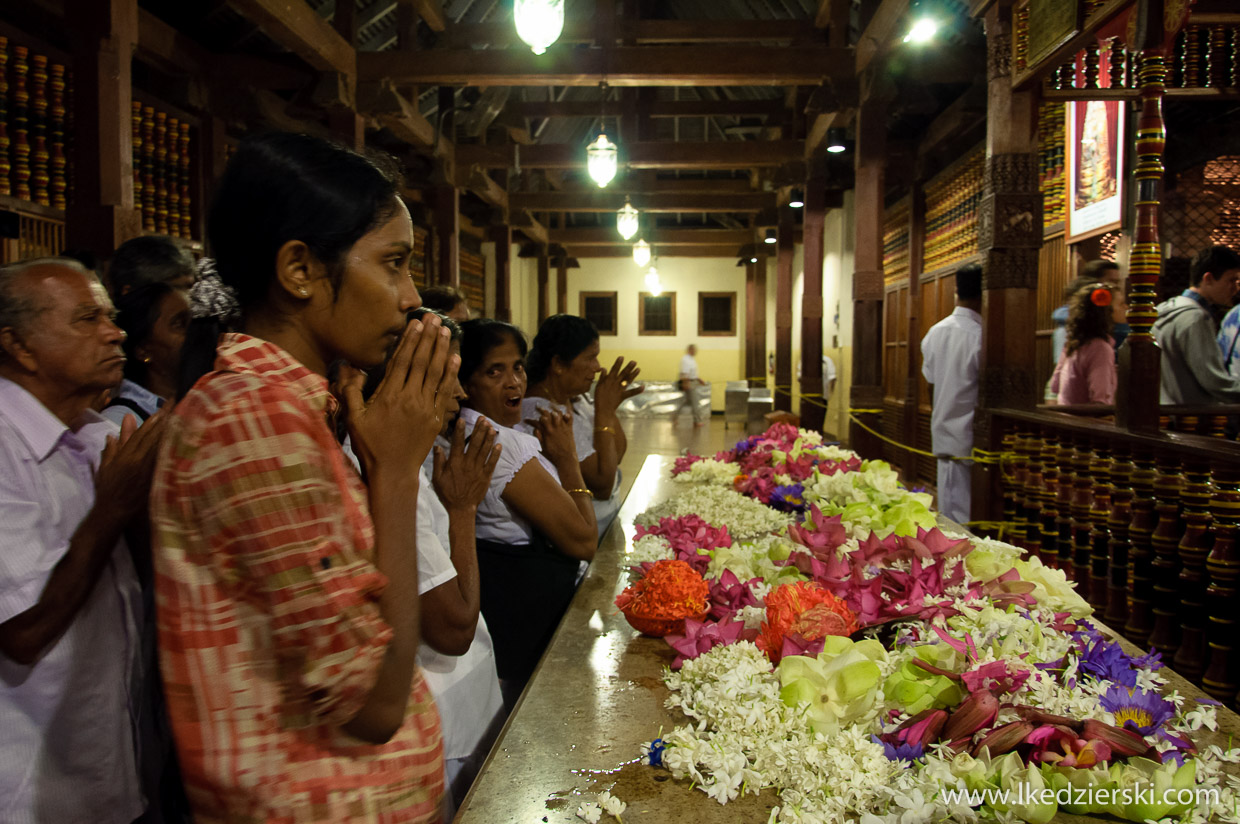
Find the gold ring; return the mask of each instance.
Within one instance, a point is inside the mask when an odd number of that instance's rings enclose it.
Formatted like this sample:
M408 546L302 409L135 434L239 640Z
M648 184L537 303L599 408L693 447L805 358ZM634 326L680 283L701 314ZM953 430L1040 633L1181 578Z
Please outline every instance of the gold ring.
M621 381L620 384L622 388L627 387L629 382L627 381Z

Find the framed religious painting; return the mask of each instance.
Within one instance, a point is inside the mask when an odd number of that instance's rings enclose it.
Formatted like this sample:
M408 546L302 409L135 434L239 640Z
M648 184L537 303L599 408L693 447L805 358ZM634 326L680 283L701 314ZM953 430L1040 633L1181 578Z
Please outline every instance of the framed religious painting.
M1119 228L1122 220L1122 195L1125 155L1125 102L1120 100L1068 101L1066 106L1067 178L1065 235L1069 243Z

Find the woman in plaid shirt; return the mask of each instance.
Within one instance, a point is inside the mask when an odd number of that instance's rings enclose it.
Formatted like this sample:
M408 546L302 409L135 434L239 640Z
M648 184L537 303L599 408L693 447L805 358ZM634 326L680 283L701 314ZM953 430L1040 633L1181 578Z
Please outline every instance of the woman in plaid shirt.
M459 361L436 317L406 324L405 315L421 303L408 271L413 241L410 215L397 194L396 177L366 158L317 138L276 133L246 142L235 152L219 184L207 227L218 273L195 288L197 322L186 346L184 392L161 450L152 491L159 639L168 706L188 795L198 822L398 822L435 820L442 791L442 753L437 713L415 662L420 634L416 543L409 502L417 498L420 467L437 434ZM360 368L376 366L399 340L388 374L368 404L361 399L361 374L350 368L345 390L352 444L368 474L364 486L334 439L331 422L338 409L324 374L336 358ZM219 335L221 319L238 331Z

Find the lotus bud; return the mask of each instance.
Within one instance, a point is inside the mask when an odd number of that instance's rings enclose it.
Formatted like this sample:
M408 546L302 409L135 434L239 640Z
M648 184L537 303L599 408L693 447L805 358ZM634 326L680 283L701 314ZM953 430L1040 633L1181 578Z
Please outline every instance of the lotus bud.
M961 754L967 754L971 740L971 735L954 740L947 741L947 747L956 753Z
M1018 704L1014 709L1020 717L1037 725L1052 725L1063 726L1079 732L1082 727L1082 722L1078 719L1073 719L1068 717L1045 712L1037 708Z
M1086 740L1100 740L1109 746L1113 755L1119 757L1143 756L1152 749L1140 734L1127 729L1117 727L1092 719L1087 719L1084 723L1081 735Z
M979 754L983 748L988 748L992 757L1004 754L1012 750L1023 741L1034 728L1033 724L1027 721L1015 721L988 732L974 748L973 755Z
M994 722L999 709L999 700L988 690L980 690L971 694L949 717L943 732L945 738L952 741L971 735Z
M947 713L943 710L930 709L919 713L903 723L895 732L897 739L903 743L919 745L925 747L937 740L947 720Z

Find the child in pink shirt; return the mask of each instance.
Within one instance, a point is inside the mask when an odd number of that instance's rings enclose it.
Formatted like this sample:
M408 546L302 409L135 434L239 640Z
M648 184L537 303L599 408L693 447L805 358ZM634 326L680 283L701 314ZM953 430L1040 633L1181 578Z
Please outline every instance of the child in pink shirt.
M1051 380L1051 390L1056 392L1058 404L1113 403L1117 384L1114 344L1110 334L1114 324L1126 320L1126 302L1122 288L1099 282L1082 287L1070 300L1066 344Z

